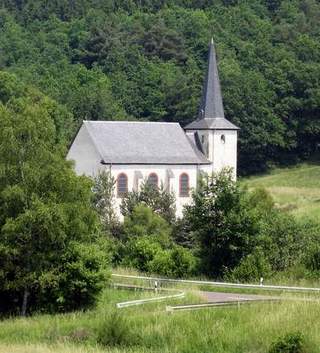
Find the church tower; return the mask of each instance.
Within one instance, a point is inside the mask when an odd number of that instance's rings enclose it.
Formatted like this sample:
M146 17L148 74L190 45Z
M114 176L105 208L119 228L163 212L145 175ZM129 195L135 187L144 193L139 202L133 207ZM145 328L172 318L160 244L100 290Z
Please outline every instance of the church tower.
M237 164L237 140L239 128L225 118L219 77L218 72L216 54L213 40L210 42L207 74L204 83L201 102L197 119L186 126L185 130L187 134L196 133L201 143L203 153L212 163L212 172L217 172L226 167L232 167L236 178Z

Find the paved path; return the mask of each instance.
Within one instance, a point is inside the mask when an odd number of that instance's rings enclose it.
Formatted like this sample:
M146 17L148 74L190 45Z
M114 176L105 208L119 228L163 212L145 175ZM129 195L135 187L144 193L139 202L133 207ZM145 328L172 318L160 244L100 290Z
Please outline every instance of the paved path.
M269 296L258 295L246 294L226 293L224 292L215 292L201 291L200 294L202 297L210 303L227 302L251 301L268 300L274 300L278 299L277 297Z

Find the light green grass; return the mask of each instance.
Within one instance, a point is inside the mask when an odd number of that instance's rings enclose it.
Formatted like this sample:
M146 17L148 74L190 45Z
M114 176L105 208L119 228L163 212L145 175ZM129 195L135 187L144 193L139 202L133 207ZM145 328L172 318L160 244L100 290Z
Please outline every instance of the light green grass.
M302 164L295 167L278 169L273 170L270 174L242 179L242 182L246 184L251 188L262 187L267 189L272 195L279 207L291 213L297 217L297 219L306 220L308 219L320 221L320 165L314 165Z
M183 300L174 300L164 303L149 304L120 310L120 314L126 317L129 322L129 334L138 335L139 339L133 346L105 347L97 345L94 333L105 313L114 309L114 304L118 301L127 300L153 294L107 289L102 296L96 309L86 312L81 312L62 315L37 315L26 319L16 318L0 321L0 353L98 353L107 352L114 353L137 352L203 353L213 352L218 353L266 353L272 341L281 335L295 331L300 331L304 334L308 347L308 352L313 353L320 352L320 333L319 328L320 302L292 301L277 303L252 304L247 306L212 309L204 309L199 311L181 312L171 314L165 313L165 305L174 303L178 304L194 302L197 298L189 295ZM74 342L71 337L73 331L83 329L90 333L89 338L82 342Z

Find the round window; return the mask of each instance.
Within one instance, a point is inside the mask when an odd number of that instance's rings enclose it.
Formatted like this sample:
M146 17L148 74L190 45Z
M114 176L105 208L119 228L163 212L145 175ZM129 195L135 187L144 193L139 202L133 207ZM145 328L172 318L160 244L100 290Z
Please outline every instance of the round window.
M224 144L226 140L225 135L221 135L221 142Z

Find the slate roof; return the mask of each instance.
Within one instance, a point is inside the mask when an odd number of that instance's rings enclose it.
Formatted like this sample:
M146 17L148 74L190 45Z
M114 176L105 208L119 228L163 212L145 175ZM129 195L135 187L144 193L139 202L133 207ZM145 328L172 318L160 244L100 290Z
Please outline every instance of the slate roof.
M207 74L204 83L201 102L197 119L185 127L185 129L227 129L236 130L240 129L237 127L226 119L225 119L221 89L218 71L215 47L212 39L210 44L209 51L208 65Z
M214 119L202 119L196 120L192 122L185 127L185 129L196 130L205 130L209 129L222 130L239 130L239 128L235 125L226 119L224 118L216 118Z
M88 132L96 148L100 154L102 163L107 164L189 164L193 165L210 163L202 153L194 149L183 130L178 123L142 122L118 121L84 121L84 125Z

